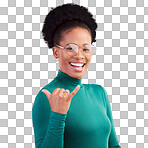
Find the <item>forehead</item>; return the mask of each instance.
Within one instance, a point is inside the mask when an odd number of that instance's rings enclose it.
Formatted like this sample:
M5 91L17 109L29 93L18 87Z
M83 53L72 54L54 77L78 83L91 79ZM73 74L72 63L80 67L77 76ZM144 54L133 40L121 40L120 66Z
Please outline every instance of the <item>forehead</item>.
M76 28L74 28L70 30L64 32L63 36L61 37L63 37L61 42L64 46L65 45L69 43L74 43L79 45L90 44L91 44L91 35L89 31L87 29L78 27Z
M74 45L81 46L77 44L78 43L72 43L74 42L65 44L65 46L76 46ZM80 45L82 46L90 46L90 44L89 43L85 43Z

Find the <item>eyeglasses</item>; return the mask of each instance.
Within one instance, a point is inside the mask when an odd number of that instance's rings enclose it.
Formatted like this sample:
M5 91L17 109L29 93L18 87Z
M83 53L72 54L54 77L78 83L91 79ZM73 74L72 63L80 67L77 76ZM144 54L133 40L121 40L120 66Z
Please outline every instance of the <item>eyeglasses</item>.
M66 53L71 56L73 56L77 54L78 52L78 48L80 47L84 50L81 50L82 54L85 56L90 56L94 54L96 50L96 47L94 45L86 44L82 47L77 45L78 44L72 43L68 43L68 45L67 43L65 47L63 47L59 45L54 45L60 48L65 49Z

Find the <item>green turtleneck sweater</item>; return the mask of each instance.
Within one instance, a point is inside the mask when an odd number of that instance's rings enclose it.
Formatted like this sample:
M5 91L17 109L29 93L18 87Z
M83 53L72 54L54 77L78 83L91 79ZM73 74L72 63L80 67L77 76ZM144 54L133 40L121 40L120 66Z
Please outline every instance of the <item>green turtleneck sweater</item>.
M61 71L60 72L60 68L56 77L48 84L42 88L38 93L35 99L32 110L32 119L33 123L35 140L35 144L36 148L121 148L118 141L115 130L113 120L110 104L106 90L100 85L96 84L81 84L82 77L81 79L74 78ZM48 90L51 94L56 88L60 88L69 89L70 93L74 90L77 85L80 85L80 89L78 91L74 96L71 101L71 103L67 114L63 114L51 111L50 105L48 100L45 94L41 90L44 89Z

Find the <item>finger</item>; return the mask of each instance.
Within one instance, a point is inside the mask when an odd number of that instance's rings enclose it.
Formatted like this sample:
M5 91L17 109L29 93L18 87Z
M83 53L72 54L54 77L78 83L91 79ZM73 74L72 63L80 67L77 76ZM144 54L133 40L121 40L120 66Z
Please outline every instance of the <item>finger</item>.
M53 94L57 94L59 92L60 88L56 88L53 92Z
M67 94L67 91L66 93L64 88L61 88L58 93L60 94L58 95L62 98L64 94L65 96Z
M69 93L69 90L67 89L62 93Z
M61 93L65 91L64 87L63 89L62 87L59 92L61 92Z
M75 89L69 94L69 98L67 99L71 100L73 96L77 93L80 88L80 85L77 85Z
M69 94L70 91L67 89L66 90L62 88L59 92L62 94L64 93L65 94Z
M66 90L69 94L70 91L67 89Z
M40 90L45 94L48 99L49 101L49 99L51 95L51 94L48 90L44 89Z

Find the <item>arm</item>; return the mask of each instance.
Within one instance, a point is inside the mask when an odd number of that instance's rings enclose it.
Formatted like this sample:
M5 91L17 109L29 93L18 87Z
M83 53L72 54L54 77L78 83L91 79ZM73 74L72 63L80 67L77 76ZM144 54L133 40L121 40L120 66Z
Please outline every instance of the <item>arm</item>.
M64 142L63 144L65 122L67 114L62 114L51 111L50 105L48 100L45 94L41 91L40 91L36 97L33 105L32 112L32 118L34 130L35 142L35 147L38 148L63 148Z
M115 127L114 126L112 113L110 104L108 96L106 91L105 88L102 87L104 92L103 95L104 93L104 97L106 101L106 109L107 115L111 123L111 132L109 138L109 143L108 144L109 148L121 148L118 141L116 134Z

